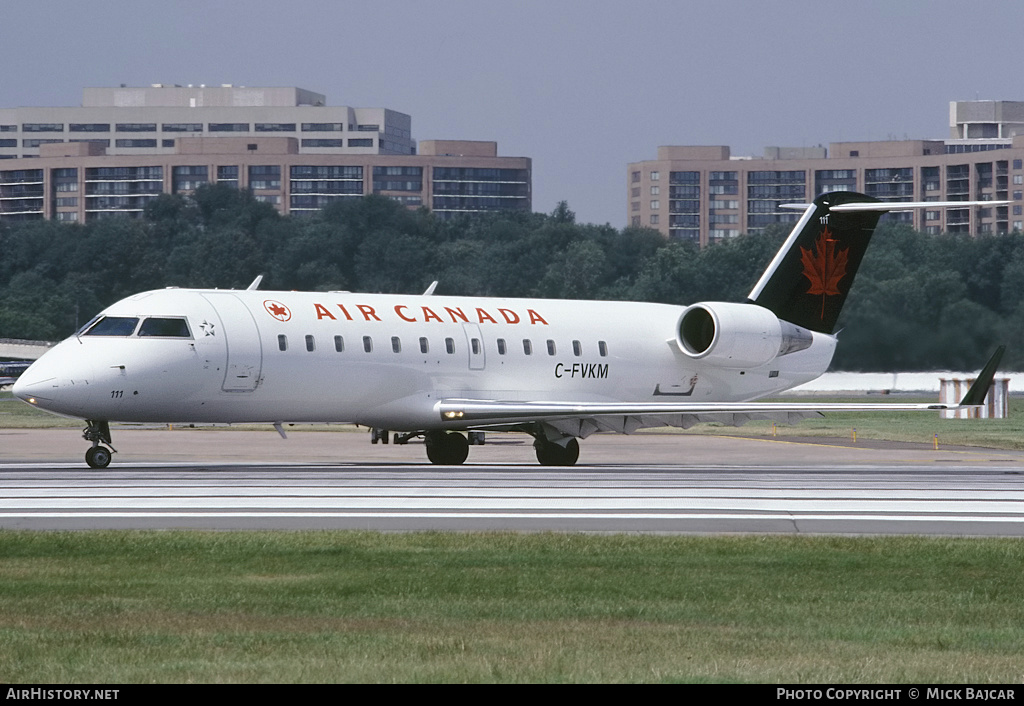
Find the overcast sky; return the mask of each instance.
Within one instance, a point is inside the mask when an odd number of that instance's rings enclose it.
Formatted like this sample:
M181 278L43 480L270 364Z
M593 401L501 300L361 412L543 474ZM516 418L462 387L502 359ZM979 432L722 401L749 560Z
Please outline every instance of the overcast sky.
M326 94L329 105L391 108L412 115L413 139L497 140L500 155L531 157L534 169L534 210L549 212L564 199L580 221L625 226L627 219L627 163L654 158L659 144L727 144L735 155L760 155L766 145L809 146L837 141L946 137L949 100L1024 100L1024 4L1018 0L844 0L735 1L631 0L361 0L93 0L0 0L1 107L80 105L82 87L161 83L300 87Z

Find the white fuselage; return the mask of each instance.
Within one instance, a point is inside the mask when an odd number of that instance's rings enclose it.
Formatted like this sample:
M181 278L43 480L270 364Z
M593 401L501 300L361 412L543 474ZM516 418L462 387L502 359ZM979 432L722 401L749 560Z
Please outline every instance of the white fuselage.
M724 366L685 354L678 342L679 322L687 307L642 303L331 293L167 289L141 293L113 304L102 315L143 321L148 317L173 317L187 321L186 334L140 336L138 329L125 335L75 335L51 349L24 374L14 390L22 398L32 397L38 406L62 414L96 420L136 422L351 422L395 430L422 430L465 427L457 422L442 422L435 407L440 400L455 398L538 402L735 402L755 399L812 380L825 371L834 353L835 337L814 332L811 346L750 368Z

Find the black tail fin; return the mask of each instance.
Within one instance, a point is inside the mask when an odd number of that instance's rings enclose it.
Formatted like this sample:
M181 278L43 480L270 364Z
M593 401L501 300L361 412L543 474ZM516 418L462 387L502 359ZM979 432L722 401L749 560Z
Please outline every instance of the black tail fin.
M850 203L877 203L879 199L853 192L835 192L820 195L796 225L783 246L750 294L749 301L773 311L780 319L814 331L832 333L841 310L874 230L882 213L878 211L854 211L832 212L830 207Z

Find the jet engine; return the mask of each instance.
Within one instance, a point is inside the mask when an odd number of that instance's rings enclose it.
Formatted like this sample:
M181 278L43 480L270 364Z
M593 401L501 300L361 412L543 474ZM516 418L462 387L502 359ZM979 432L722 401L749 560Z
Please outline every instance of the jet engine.
M805 349L811 346L813 339L810 331L781 320L769 310L754 304L746 303L704 302L686 307L677 325L677 344L684 355L728 368L752 368L766 364L779 356Z

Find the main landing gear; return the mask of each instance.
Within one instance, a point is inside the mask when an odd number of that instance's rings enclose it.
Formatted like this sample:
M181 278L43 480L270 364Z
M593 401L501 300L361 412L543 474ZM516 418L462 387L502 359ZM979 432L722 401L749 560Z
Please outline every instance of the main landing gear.
M83 438L92 443L92 447L87 450L85 457L86 462L92 469L103 469L110 465L112 454L117 451L112 447L111 436L108 421L102 421L86 420L87 426L83 433Z
M452 432L431 431L424 434L427 455L431 463L439 465L462 465L468 457L469 449L469 440L463 434Z
M538 461L543 466L572 466L577 462L580 450L578 440L572 437L563 445L548 440L544 437L538 435L533 443Z
M435 430L423 432L394 433L393 444L406 444L411 439L422 436L426 447L427 457L432 464L453 466L462 464L467 460L470 445L483 445L485 441L485 433L481 431L470 431L465 434L453 431L449 432ZM535 437L534 446L538 462L545 466L574 466L579 458L580 447L576 438L566 437L556 442L548 439L541 427L534 425L528 428L519 428ZM371 443L388 443L390 434L387 430L371 428Z

